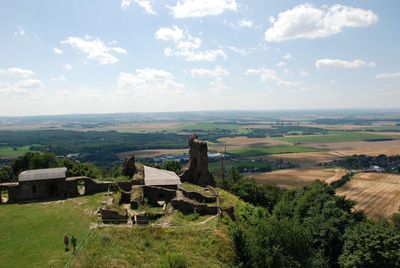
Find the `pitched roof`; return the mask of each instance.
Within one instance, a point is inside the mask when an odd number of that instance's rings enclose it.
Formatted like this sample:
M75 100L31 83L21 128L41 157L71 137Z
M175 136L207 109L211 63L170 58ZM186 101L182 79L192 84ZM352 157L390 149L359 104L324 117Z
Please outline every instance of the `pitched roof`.
M144 184L147 185L155 185L159 186L164 185L180 185L181 183L180 179L175 173L171 171L163 170L147 166L144 166Z
M65 178L66 174L67 168L63 167L59 168L52 168L44 169L28 170L24 171L19 174L18 179L19 182L24 181L43 180L54 179Z

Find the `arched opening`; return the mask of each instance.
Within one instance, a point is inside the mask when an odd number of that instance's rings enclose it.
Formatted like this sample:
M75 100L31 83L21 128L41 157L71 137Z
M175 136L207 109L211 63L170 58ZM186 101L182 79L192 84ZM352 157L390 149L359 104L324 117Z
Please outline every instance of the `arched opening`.
M77 186L78 194L80 195L84 195L86 192L85 180L80 180L77 182Z
M4 204L8 202L9 198L9 194L8 190L0 190L0 203L4 203Z

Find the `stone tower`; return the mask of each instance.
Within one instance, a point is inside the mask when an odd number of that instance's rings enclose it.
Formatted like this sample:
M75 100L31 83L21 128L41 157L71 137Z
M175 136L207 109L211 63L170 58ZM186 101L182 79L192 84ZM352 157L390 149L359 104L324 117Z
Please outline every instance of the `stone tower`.
M215 185L214 179L212 175L208 169L208 148L207 143L199 140L197 135L193 134L189 140L189 154L190 156L188 165L184 168L183 172L179 177L184 181L203 186L210 185Z

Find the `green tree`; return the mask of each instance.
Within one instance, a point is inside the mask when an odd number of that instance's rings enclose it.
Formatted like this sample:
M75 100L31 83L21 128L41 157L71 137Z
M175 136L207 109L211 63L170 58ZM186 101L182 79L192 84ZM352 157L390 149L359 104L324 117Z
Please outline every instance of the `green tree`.
M167 160L159 167L162 169L163 169L167 170L172 171L179 175L181 172L182 166L180 162L172 160Z
M377 223L369 222L365 222L358 224L351 228L346 232L342 255L339 258L339 263L341 267L378 267L383 268L396 267L400 267L400 230L391 226L386 222L382 221Z

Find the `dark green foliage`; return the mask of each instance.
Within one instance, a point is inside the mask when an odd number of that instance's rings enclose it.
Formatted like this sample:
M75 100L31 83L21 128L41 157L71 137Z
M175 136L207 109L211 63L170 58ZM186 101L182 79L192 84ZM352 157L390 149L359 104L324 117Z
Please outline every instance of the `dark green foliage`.
M400 267L400 231L384 222L373 223L371 222L364 222L359 224L358 224L348 230L345 235L345 242L343 248L343 253L338 260L341 267L375 267L379 268Z
M95 165L91 163L81 163L68 159L62 159L61 162L62 166L67 167L67 175L68 177L79 176L86 176L92 178L100 178L102 175L102 170L100 169Z
M15 178L15 176L11 167L9 166L4 166L0 168L0 183L2 182L13 181Z
M261 206L267 208L271 212L274 207L283 196L284 190L274 185L270 184L258 184L253 181L243 179L233 185L230 190L233 193L245 201L250 203L256 206Z
M391 218L394 225L395 226L399 228L400 228L400 213L393 213L392 217Z
M163 169L167 170L172 171L179 175L181 172L182 166L180 162L172 160L167 160L159 167L162 169Z
M57 158L54 154L50 153L47 153L29 152L19 157L18 157L11 165L13 172L17 177L20 172L21 172L25 170L32 169L53 168L62 166L61 162Z
M348 173L341 177L341 179L334 181L331 183L329 184L335 189L336 189L342 186L348 182L352 178L354 174L351 172Z

